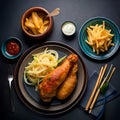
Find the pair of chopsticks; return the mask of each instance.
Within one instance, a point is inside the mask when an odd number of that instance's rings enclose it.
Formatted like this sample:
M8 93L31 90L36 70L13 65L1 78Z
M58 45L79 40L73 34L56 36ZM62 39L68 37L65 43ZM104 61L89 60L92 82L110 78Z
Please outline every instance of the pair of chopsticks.
M115 70L115 66L114 68L113 65L111 65L105 77L106 70L108 65L106 63L105 66L102 66L99 73L98 78L95 85L91 95L85 108L86 111L90 111L88 112L91 113L95 103L97 99L100 92L100 88L104 85L105 82L108 82L108 84Z

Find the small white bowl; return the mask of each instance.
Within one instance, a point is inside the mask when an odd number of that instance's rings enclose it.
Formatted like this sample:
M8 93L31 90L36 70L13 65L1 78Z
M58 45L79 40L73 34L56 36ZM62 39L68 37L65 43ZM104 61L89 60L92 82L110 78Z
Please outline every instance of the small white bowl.
M62 33L67 36L71 36L75 34L76 30L76 25L71 21L67 21L63 23L61 29L62 29Z

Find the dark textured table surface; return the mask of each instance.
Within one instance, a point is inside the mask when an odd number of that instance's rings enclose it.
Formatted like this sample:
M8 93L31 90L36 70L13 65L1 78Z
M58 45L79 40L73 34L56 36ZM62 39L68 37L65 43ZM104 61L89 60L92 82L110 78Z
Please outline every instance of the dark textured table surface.
M25 10L33 6L41 6L45 8L49 11L51 11L58 6L61 10L59 16L55 16L54 19L54 28L51 34L46 38L45 37L45 41L56 41L68 44L69 45L77 51L81 56L84 61L85 64L88 72L88 77L94 70L98 71L100 67L106 63L109 65L113 63L115 67L116 65L116 71L112 79L111 83L119 92L120 90L120 64L119 66L120 58L120 48L114 56L107 60L101 61L96 61L89 58L82 52L79 46L78 41L78 36L79 30L82 24L87 20L92 17L100 16L109 18L110 19L114 21L118 26L120 29L120 1L118 0L1 0L0 3L0 44L9 37L12 36L18 37L23 42L24 46L23 50L26 50L30 47L36 43L30 41L29 38L25 37L21 29L20 22L21 16ZM16 109L15 113L10 113L9 110L9 92L7 78L7 68L9 63L10 63L15 67L17 61L13 61L11 62L4 59L1 54L0 59L0 110L0 114L1 118L11 120L26 120L24 119L31 120L52 120L56 119L61 120L86 120L90 119L84 112L77 107L75 107L70 111L66 113L56 117L50 117L42 116L32 111L25 106L18 97L15 91L14 87L13 86L12 92L15 105ZM114 100L106 104L105 110L101 120L119 120L120 118L120 97L119 97ZM77 29L75 36L68 38L64 37L61 32L61 26L63 22L68 20L72 20L71 21L75 22ZM36 42L41 44L41 41Z

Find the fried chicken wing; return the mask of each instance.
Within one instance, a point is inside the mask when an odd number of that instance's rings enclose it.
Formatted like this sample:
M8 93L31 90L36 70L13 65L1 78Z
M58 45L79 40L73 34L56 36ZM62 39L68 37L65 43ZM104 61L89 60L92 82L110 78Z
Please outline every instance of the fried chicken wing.
M58 89L58 90L56 95L58 99L63 100L67 98L73 91L76 85L77 81L77 74L76 74L78 70L78 64L77 63L75 64L74 65L71 69L65 81L62 83Z
M78 58L79 57L75 54L72 54L70 55L64 60L62 64L55 69L50 73L43 79L42 83L39 84L38 89L40 94L40 98L45 102L50 102L55 95L56 97L56 93L57 89L66 78L68 74L70 69L73 65L74 64L77 62Z

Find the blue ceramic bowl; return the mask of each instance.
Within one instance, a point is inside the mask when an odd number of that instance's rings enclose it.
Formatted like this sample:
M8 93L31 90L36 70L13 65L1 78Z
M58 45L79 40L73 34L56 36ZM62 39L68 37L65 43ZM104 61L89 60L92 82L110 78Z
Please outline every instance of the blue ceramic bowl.
M119 29L116 24L112 21L104 17L95 17L93 18L92 18L88 20L81 26L78 37L79 43L80 46L83 52L88 56L93 59L100 60L108 59L109 58L115 54L119 47L120 43L120 34ZM114 34L114 37L112 38L113 42L115 45L115 46L110 47L107 52L96 54L98 53L93 52L92 47L88 45L85 41L86 39L87 41L87 35L88 37L86 29L91 25L94 25L99 24L99 25L103 23L103 21L105 21L105 25L106 29L111 29L111 33Z
M19 39L15 37L10 37L2 43L1 48L2 53L5 58L10 59L14 59L18 58L21 54L23 49L23 45L20 39ZM6 48L8 43L13 42L13 41L19 45L19 49L20 48L18 53L14 55L12 55L7 52L7 48Z

